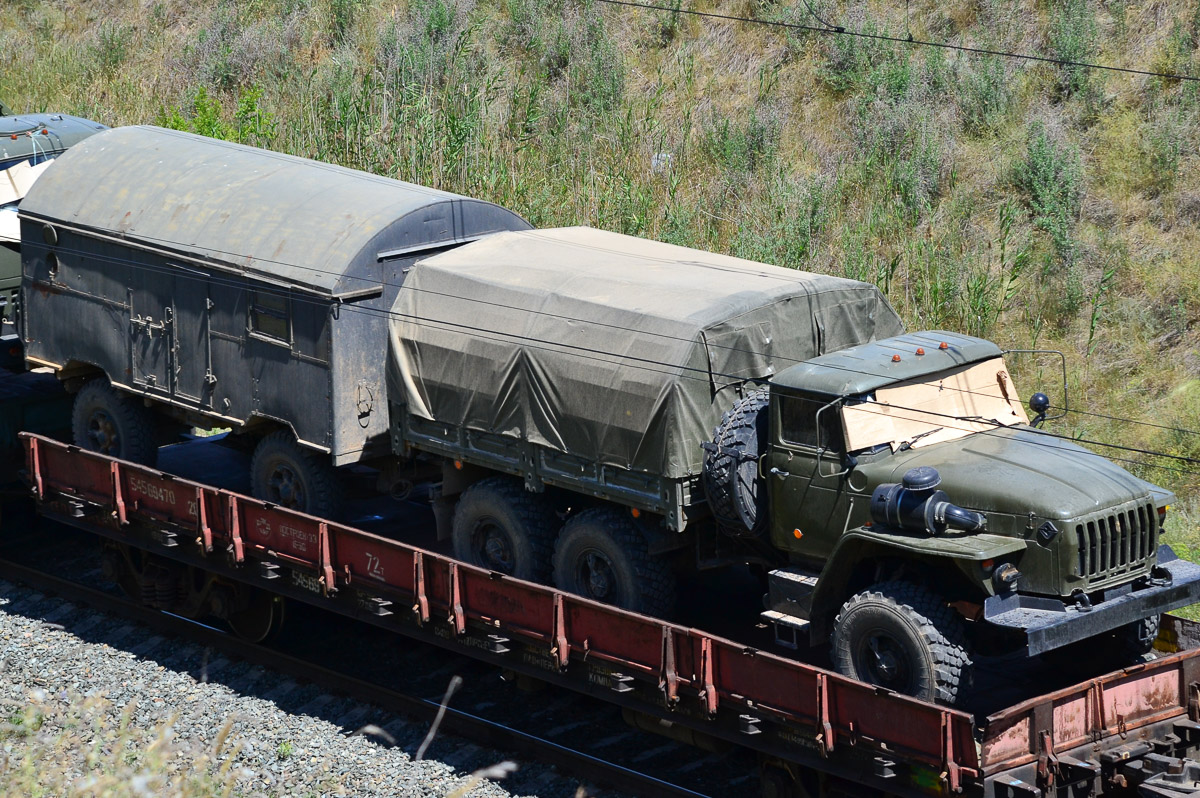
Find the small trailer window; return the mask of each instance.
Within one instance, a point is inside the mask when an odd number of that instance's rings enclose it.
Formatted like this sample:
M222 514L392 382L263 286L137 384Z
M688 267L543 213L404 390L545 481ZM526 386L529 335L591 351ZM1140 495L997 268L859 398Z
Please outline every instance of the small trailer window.
M289 298L284 294L267 291L252 291L250 306L250 332L280 341L290 343Z

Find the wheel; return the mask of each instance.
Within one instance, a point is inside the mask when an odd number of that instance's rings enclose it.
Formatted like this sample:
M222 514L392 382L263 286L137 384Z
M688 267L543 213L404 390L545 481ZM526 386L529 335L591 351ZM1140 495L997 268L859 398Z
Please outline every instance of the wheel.
M646 539L626 514L608 507L583 511L567 521L555 547L554 560L554 583L562 590L654 617L669 617L675 600L675 580L668 563L661 557L650 554Z
M1143 661L1150 656L1159 631L1161 616L1152 616L1127 624L1109 632L1090 637L1044 653L1040 658L1055 670L1074 678L1082 678L1116 670Z
M284 624L286 604L283 598L262 590L254 589L247 607L229 615L227 622L234 633L240 638L249 642L258 643L265 641L277 635Z
M530 581L545 582L549 580L554 540L561 523L554 511L540 496L527 492L519 482L507 477L492 477L473 484L460 496L455 509L451 534L455 556L460 560L501 573Z
M256 498L290 509L325 518L337 518L341 510L342 496L339 481L335 470L326 457L301 447L289 431L277 431L263 438L255 448L251 463L251 491Z
M877 584L850 598L842 607L834 623L832 651L835 668L846 676L925 700L952 706L964 696L971 665L961 618L939 595L911 582L892 581Z
M76 445L85 450L97 452L139 464L153 466L157 458L154 431L154 419L152 413L139 401L114 389L106 379L95 379L85 384L75 397L72 414L73 439Z
M764 389L752 393L739 400L724 416L714 432L715 451L706 451L702 471L705 493L714 516L723 527L736 533L756 535L765 530L767 515L767 493L758 474L758 457L765 448L768 431L768 416L764 411L769 401L769 391Z

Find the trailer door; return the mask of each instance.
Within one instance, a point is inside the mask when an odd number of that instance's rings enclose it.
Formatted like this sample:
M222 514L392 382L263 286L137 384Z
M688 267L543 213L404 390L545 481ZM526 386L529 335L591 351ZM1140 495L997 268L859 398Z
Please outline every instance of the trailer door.
M174 316L173 297L174 278L169 265L132 269L128 291L130 350L130 377L135 387L160 396L169 396L172 388L173 334Z
M132 276L129 303L131 377L135 386L151 394L183 401L193 407L202 400L211 381L210 350L208 346L209 277L206 273L175 264L166 264L161 267L137 269Z

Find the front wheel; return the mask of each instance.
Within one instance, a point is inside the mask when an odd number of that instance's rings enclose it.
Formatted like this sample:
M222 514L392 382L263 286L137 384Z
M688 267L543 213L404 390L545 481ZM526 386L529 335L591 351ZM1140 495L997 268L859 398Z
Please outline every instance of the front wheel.
M878 583L851 597L842 607L834 622L832 644L835 669L846 676L914 697L952 706L964 696L971 665L961 618L940 596L917 584L901 581Z
M154 419L149 409L136 399L113 388L107 379L94 379L84 385L74 399L72 414L73 437L75 444L81 448L143 465L153 466L157 458L154 430Z

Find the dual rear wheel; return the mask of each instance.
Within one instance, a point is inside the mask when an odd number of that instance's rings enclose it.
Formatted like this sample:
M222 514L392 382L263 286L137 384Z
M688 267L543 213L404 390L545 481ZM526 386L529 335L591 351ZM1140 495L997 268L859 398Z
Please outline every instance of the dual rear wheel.
M529 581L550 583L567 592L648 615L668 615L674 602L674 578L668 563L661 556L651 554L645 537L630 517L616 508L600 507L577 512L563 523L544 496L527 492L518 480L506 477L490 477L474 484L460 496L455 512L452 533L455 556L474 565Z

